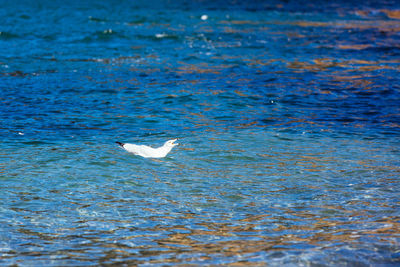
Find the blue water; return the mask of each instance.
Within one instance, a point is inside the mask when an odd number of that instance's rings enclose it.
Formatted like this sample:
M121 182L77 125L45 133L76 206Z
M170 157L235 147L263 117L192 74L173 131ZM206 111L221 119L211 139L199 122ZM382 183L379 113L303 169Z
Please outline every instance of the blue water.
M398 1L334 1L313 3L305 1L168 1L1 1L0 14L0 265L37 266L147 265L156 266L187 264L197 265L348 266L395 266L400 264L400 44L400 5ZM116 141L158 146L173 138L179 138L180 144L164 159L145 159L129 154L118 147Z

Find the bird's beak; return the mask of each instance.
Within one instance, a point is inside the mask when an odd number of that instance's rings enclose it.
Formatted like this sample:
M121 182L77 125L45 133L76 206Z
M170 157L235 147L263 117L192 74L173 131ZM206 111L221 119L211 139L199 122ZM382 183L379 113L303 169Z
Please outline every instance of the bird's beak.
M179 139L175 139L171 140L174 142L172 142L174 146L175 144L175 146L180 144L178 143L174 143Z

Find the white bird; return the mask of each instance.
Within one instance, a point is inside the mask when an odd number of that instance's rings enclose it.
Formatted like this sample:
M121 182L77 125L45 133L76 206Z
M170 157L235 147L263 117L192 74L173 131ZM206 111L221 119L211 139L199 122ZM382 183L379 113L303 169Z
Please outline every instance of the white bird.
M129 152L143 157L146 158L162 158L166 156L171 150L174 146L178 145L178 143L173 143L178 139L172 139L174 140L169 140L164 143L164 145L158 148L154 148L144 145L138 145L126 143L116 142L118 144L124 149Z

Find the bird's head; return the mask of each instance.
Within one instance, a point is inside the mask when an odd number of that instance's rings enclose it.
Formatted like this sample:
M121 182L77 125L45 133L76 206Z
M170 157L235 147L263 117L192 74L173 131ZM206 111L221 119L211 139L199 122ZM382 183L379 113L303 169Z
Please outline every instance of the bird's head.
M164 146L171 147L173 147L179 145L178 143L174 143L178 140L177 139L173 139L171 140L167 140L169 141L165 142Z

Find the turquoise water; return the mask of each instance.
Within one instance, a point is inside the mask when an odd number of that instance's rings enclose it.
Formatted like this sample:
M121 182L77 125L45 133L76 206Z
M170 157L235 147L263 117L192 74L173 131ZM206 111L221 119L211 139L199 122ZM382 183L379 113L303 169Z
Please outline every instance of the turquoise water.
M399 203L400 129L400 5L395 1L357 3L259 2L250 3L193 1L110 1L99 3L40 1L34 3L5 1L0 10L0 177L0 265L32 266L150 265L154 266L188 264L198 265L375 266L397 266L400 262L400 207ZM173 138L179 138L179 145L164 159L146 159L129 154L118 147L116 141L158 146Z

